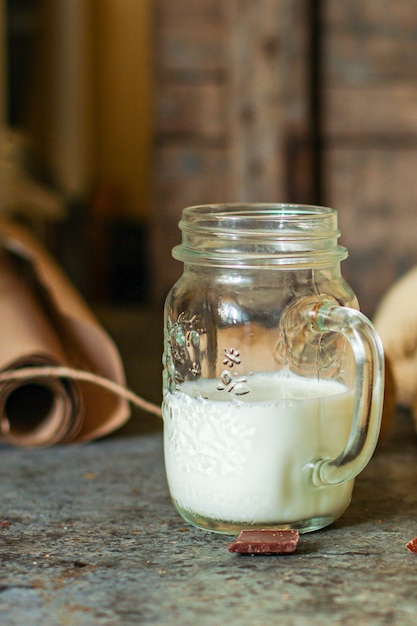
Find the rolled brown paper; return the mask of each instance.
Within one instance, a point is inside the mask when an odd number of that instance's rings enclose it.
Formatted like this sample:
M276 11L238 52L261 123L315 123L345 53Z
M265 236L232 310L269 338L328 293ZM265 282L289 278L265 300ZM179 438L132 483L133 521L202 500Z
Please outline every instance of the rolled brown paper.
M66 382L54 378L46 379L33 376L24 381L14 381L3 383L0 387L0 413L1 417L0 430L2 439L12 444L31 447L51 445L74 439L81 428L84 412L81 392L78 385L70 380ZM29 367L34 367L35 359L29 363ZM44 365L51 365L46 361Z
M121 385L126 385L122 361L114 343L98 322L89 308L45 249L23 228L7 220L0 218L0 241L2 248L0 255L0 372L39 366L66 366L87 370ZM0 440L22 446L49 446L54 444L86 441L105 435L121 426L131 416L127 399L87 382L63 378L28 377L24 380L4 382L0 386Z

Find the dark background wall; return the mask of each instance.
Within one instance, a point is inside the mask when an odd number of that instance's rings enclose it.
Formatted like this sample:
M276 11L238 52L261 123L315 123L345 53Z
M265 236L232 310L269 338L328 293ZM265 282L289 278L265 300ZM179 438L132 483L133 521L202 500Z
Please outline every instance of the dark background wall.
M96 86L94 111L102 124L94 152L103 166L83 198L66 198L68 213L51 245L77 285L92 299L160 305L182 268L171 257L171 248L181 240L177 225L183 207L193 204L232 201L304 202L326 204L338 209L343 242L351 255L343 265L343 273L358 295L363 311L371 316L388 286L417 262L416 229L417 184L417 14L414 0L351 0L347 2L324 0L149 0L150 20L136 19L122 57L132 59L123 78L123 62L117 68L108 66L109 50L118 51L121 22L112 21L110 7L121 7L115 0L85 0L97 18L91 29L93 57L97 71L92 73ZM50 0L9 0L9 123L27 130L34 116L30 104L33 93L39 110L39 91L33 81L36 50L33 45L45 28L45 21L33 13L37 7L56 7ZM112 183L111 163L119 165L139 142L137 119L151 138L146 155L146 175L139 159L132 167L139 176ZM146 116L137 106L149 98L153 114ZM132 211L131 184L142 208ZM144 66L153 77L143 88ZM137 44L147 32L146 54ZM109 128L112 141L102 139ZM123 118L132 114L135 126ZM42 155L42 138L36 147ZM118 100L122 87L127 96ZM120 74L120 83L109 78ZM122 121L124 130L116 131Z
M246 200L321 203L338 209L342 240L351 253L342 270L359 297L362 309L370 316L392 282L416 263L417 191L417 14L413 0L353 0L349 2L293 0L233 0L227 1L155 0L156 58L156 132L155 195L153 216L155 283L156 296L161 298L180 270L170 258L170 248L180 239L176 226L182 207L197 203Z

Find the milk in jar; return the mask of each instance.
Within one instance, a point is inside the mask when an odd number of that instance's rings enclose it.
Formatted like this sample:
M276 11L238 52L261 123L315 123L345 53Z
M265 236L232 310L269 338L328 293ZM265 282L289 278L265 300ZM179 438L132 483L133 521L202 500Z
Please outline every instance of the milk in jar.
M319 457L334 458L344 450L350 431L353 412L353 392L339 382L298 376L290 373L257 373L247 377L250 392L232 399L226 390L219 390L218 380L206 379L183 383L176 391L165 391L163 406L165 460L171 496L184 517L190 514L194 523L201 517L205 527L212 525L215 530L217 522L237 525L265 526L269 524L290 525L296 521L301 529L303 520L339 517L349 504L353 485L353 479L342 484L317 487L311 483L306 466Z

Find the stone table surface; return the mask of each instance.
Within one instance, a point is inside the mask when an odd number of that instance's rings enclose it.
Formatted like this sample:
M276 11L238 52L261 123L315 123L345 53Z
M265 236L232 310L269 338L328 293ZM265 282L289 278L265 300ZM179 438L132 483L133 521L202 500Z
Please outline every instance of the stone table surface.
M356 482L351 506L335 524L324 530L302 536L296 553L284 556L249 556L230 553L227 548L232 538L191 528L179 516L170 501L164 472L161 422L135 410L130 425L113 436L84 446L62 446L41 450L0 447L0 622L2 626L92 626L164 624L216 626L220 624L258 626L269 624L305 626L329 624L349 626L398 624L404 626L417 624L417 556L407 551L405 543L417 535L417 440L410 415L399 411L392 430Z

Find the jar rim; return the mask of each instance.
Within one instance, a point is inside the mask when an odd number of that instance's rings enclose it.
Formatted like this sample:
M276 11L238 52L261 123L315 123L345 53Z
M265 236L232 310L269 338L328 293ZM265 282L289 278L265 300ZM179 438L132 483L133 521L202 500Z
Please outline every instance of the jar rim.
M327 264L337 259L341 260L347 256L346 248L337 245L337 240L340 235L337 225L337 211L329 207L314 205L287 203L240 203L194 205L183 209L179 227L182 232L182 243L173 249L173 256L178 260L200 264L217 265L233 264L276 265L322 263Z
M338 212L334 209L326 206L291 203L277 203L237 202L233 203L201 204L189 206L183 209L182 214L182 219L202 219L211 216L217 219L223 217L234 218L238 219L243 217L252 215L262 219L279 219L286 218L294 221L303 217L308 217L312 219L321 219L327 216L336 216Z

